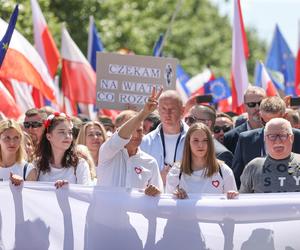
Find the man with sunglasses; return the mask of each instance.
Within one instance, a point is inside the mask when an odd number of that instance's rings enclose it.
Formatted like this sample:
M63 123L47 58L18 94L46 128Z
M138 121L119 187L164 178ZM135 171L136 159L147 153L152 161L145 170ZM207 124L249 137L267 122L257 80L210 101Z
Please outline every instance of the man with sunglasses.
M259 111L259 107L262 100L266 97L266 93L264 89L256 86L249 86L246 91L244 95L244 105L248 118L246 122L235 128L230 131L224 135L224 146L227 148L234 154L235 150L239 137L240 133L254 129L262 127L262 125Z
M23 124L25 132L26 132L30 135L33 142L35 146L36 147L40 141L41 138L44 131L44 121L47 119L47 115L46 111L35 108L33 108L26 111L25 116L24 122Z
M252 160L257 157L262 157L266 155L266 152L264 140L264 136L265 132L264 127L244 132L240 134L234 155L232 167L235 175L236 183L239 188L240 184L240 177L246 165ZM274 118L285 118L286 104L281 98L276 96L266 98L261 102L260 109L260 113L262 124L265 125L269 121ZM296 153L300 153L300 130L296 129L293 129L294 139L292 152Z
M233 123L232 118L228 115L222 112L218 112L220 113L217 113L215 124L213 130L214 134L214 138L220 142L220 143L224 144L224 135L225 133L230 131L233 127Z
M300 155L298 154L292 153L292 149L294 140L294 135L290 122L282 118L274 118L268 122L267 122L264 133L264 140L267 151L267 157L258 157L249 162L245 168L241 176L241 182L240 193L253 193L288 192L300 192Z
M212 132L215 125L216 117L216 113L215 109L210 106L205 105L195 104L190 110L188 114L185 118L186 123L190 126L191 125L196 122L201 122L208 126ZM216 156L218 159L224 161L230 168L232 165L233 156L232 154L227 148L214 138L214 143Z

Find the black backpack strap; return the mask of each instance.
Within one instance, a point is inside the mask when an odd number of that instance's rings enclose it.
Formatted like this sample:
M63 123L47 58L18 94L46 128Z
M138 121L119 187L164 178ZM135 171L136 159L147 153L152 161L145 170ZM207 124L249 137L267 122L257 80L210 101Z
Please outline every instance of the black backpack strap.
M219 166L219 173L222 179L223 179L223 174L222 173L221 166Z
M26 176L27 168L28 166L28 162L26 162L23 169L23 180L25 180Z

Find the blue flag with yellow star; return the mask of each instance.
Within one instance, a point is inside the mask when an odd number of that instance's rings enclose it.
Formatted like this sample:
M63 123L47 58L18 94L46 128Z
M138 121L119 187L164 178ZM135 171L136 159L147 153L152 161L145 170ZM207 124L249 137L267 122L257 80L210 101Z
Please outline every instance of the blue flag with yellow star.
M271 69L271 77L275 84L275 85L280 86L277 83L277 79L275 73L283 75L283 79L285 87L285 94L295 96L295 87L294 83L295 79L295 58L279 28L278 25L276 25L271 47L268 54L265 65L269 71Z
M2 64L2 63L6 54L10 41L14 30L18 15L18 6L17 4L10 18L9 24L5 34L0 42L0 69Z

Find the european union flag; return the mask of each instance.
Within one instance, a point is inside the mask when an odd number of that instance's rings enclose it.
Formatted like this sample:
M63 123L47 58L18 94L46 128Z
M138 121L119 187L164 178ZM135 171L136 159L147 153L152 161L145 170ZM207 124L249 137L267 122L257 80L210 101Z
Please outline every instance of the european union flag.
M204 84L204 88L205 94L212 94L213 96L213 103L216 103L222 100L226 99L231 96L231 91L229 86L227 82L223 77L219 77L219 78L209 81L208 82Z
M99 51L104 51L104 47L101 39L97 31L97 29L94 22L93 17L90 17L89 40L88 38L88 59L91 65L96 72L96 52Z
M2 63L6 54L7 50L9 46L10 41L14 30L18 15L18 6L17 4L10 18L9 24L5 34L0 42L0 69L2 64Z
M272 42L271 47L268 54L265 65L270 70L280 72L284 75L285 93L288 95L295 95L295 89L294 85L295 77L295 59L287 43L279 29L278 24L276 26ZM271 73L272 81L273 79L273 74ZM276 80L274 82L277 86Z
M160 33L160 35L158 39L155 43L153 50L153 56L157 57L161 57L163 55L162 48L161 48L163 44L163 41L164 37L163 33Z

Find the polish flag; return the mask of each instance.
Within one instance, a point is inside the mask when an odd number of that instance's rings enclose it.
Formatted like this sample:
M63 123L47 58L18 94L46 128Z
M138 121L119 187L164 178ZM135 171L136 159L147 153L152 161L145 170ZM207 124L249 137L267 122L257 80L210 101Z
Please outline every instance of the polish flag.
M232 88L232 111L239 114L243 113L244 109L243 105L244 99L244 94L248 86L248 77L246 61L249 55L249 52L246 35L244 27L241 9L240 0L234 0L234 16L233 25L232 48L232 68L231 72Z
M47 99L53 102L57 102L54 93L53 81L51 77L48 72L47 68L43 61L33 46L15 29L10 43L7 53L0 70L0 75L1 79L15 80L23 84L37 88ZM0 18L0 37L4 36L4 33L7 28L7 23Z
M296 64L295 67L295 88L297 96L300 96L300 20L298 23L298 48L297 57L295 63Z
M191 94L191 96L199 95L203 95L204 93L204 84L209 81L213 79L214 77L210 69L208 68L206 68L200 73L196 75L191 78L186 82L186 86L189 90Z
M31 0L32 13L34 30L34 37L35 47L45 63L52 78L54 78L55 74L56 74L59 62L60 55L53 38L51 34L48 29L48 27L37 0Z
M76 114L76 103L87 104L95 104L96 96L96 75L93 69L87 60L77 46L70 36L68 32L64 26L62 29L61 55L62 57L62 88L64 96L68 98L72 107L73 113Z
M261 85L263 89L265 89L267 96L277 96L279 95L269 75L269 74L266 69L263 63L261 62L260 61L261 73Z
M16 103L13 97L1 81L0 82L0 113L2 113L8 118L18 119L22 113L21 109L19 107Z

